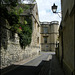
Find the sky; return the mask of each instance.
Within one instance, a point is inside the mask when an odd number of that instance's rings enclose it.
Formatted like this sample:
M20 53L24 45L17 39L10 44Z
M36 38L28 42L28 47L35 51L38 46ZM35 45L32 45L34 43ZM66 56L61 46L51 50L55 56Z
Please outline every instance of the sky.
M43 22L48 22L55 21L59 21L60 24L61 18L57 15L59 14L54 14L51 9L51 5L52 7L54 3L58 6L57 8L57 12L60 12L61 12L61 0L36 0L38 8L39 18L40 21ZM62 15L59 13L60 17Z
M59 25L61 21L61 18L58 16L60 15L61 17L61 14L59 13L59 15L54 13L52 12L51 7L51 5L52 7L55 2L55 5L59 6L57 8L57 12L60 12L61 12L61 0L36 0L38 9L39 19L40 22L48 22L55 21L59 21ZM29 3L27 2L31 0L29 0L22 0L24 4L25 3Z

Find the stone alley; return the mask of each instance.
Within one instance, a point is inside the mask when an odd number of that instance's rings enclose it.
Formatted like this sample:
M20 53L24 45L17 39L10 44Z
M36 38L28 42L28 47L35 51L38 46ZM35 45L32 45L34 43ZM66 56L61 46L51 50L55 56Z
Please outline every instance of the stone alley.
M11 66L10 66L7 68L4 69L9 69L9 71L2 73L2 75L12 75L10 74L15 75L64 75L63 70L62 70L57 58L56 57L54 52L41 52L40 55L35 58L30 60L31 61L26 62L26 60L22 61L24 62L19 62L19 64L14 64L13 67ZM13 69L10 70L9 67ZM13 68L14 66L16 68Z
M75 0L0 0L0 69L1 75L75 75Z

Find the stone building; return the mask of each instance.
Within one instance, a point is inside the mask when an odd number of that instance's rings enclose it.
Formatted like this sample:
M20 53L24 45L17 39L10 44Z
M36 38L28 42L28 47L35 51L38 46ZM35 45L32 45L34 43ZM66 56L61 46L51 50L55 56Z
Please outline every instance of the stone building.
M1 69L15 63L16 62L21 61L30 57L32 57L36 55L38 55L38 53L40 49L39 44L39 38L40 40L39 35L40 35L39 31L40 33L39 26L39 19L38 14L37 3L33 4L27 4L32 7L30 9L26 11L24 10L22 14L20 14L21 21L23 21L24 16L29 15L33 16L32 17L32 23L33 23L32 27L33 31L32 34L32 38L31 42L29 46L25 46L27 47L24 49L23 49L20 47L18 34L16 33L11 32L9 28L8 29L9 24L6 19L1 18L2 25L0 27L0 31L1 29L0 34L0 60L1 58L0 63L0 67ZM24 3L23 5L19 5L17 8L21 6L21 7L26 5ZM11 34L14 34L14 36L12 35L11 37Z
M40 22L40 33L41 37L40 35L41 39L41 43L40 41L41 47L41 51L55 51L57 39L58 37L58 31L59 25L58 21L54 21L50 22Z
M65 72L65 75L75 75L75 35L74 37L75 33L75 24L74 20L75 16L75 4L74 0L61 0L62 15L62 21L60 25L59 32L59 49L58 54L59 52L58 56L62 66Z

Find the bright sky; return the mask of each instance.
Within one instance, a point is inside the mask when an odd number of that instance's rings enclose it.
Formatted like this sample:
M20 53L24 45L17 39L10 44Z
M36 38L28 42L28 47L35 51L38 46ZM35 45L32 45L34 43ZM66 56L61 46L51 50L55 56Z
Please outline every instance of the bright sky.
M59 12L61 12L61 2L60 1L62 0L36 0L38 6L39 20L42 22L46 21L47 22L55 21L59 21L60 24L61 18L59 16L60 15L61 17L61 14L59 13L59 15L58 14L54 14L51 9L51 5L52 7L54 3L58 6L57 8L57 12ZM28 3L28 0L22 0L24 4L25 3Z
M60 1L62 0L36 0L38 7L39 19L41 22L46 21L50 22L53 21L59 21L60 24L61 18L57 15L59 14L54 14L51 9L51 5L52 7L54 3L58 6L57 11L58 12L62 11L61 10L61 2ZM60 12L59 15L61 16Z

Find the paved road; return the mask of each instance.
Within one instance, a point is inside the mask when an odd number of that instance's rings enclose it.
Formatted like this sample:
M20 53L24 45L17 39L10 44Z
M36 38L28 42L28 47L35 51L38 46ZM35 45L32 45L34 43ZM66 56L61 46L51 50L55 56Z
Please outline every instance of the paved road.
M42 52L39 54L41 55L36 58L28 62L23 65L14 65L16 66L20 66L6 74L3 75L38 75L41 70L41 69L44 65L46 62L47 61L48 61L50 57L51 59L51 54L53 53L46 52Z
M52 56L50 52L41 52L41 55L35 59L34 59L29 62L23 65L34 66L38 66L41 62L45 60L48 61L50 56Z

